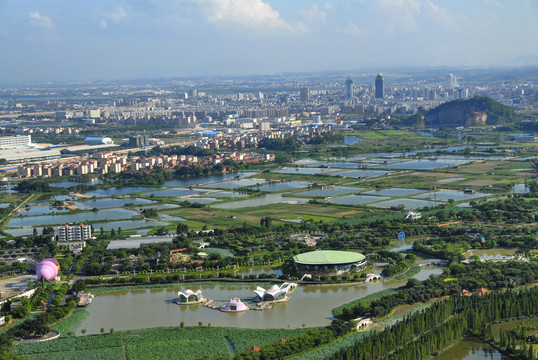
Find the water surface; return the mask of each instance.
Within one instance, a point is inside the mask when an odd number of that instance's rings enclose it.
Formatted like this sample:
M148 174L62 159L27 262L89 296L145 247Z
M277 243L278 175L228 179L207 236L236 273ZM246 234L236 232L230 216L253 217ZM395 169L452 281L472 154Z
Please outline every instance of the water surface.
M90 221L110 220L119 219L128 219L138 215L140 215L135 211L124 209L107 209L103 210L73 214L61 215L38 216L23 218L17 217L10 220L7 227L20 227L46 225L54 225L85 222Z
M283 197L282 194L268 194L263 196L250 199L228 202L220 204L214 204L210 205L211 207L225 209L236 209L240 208L260 206L278 203L298 204L307 203L308 199L295 198L287 197Z
M408 280L398 281L385 279L374 283L354 285L341 284L335 285L313 285L299 286L291 295L291 299L288 303L275 304L272 309L263 311L249 311L237 314L226 313L206 308L201 305L181 306L171 303L179 291L201 289L205 297L217 300L225 300L235 297L252 297L254 288L258 285L268 289L272 283L245 285L229 284L208 285L202 284L178 284L178 287L132 290L117 290L98 294L87 310L91 315L76 329L79 335L81 329L86 329L89 334L99 333L101 327L122 330L163 326L178 326L182 321L188 326L197 326L200 321L205 324L210 323L214 326L249 328L280 328L284 327L297 328L304 326L326 326L331 322L331 309L348 302L385 289L404 285ZM424 268L415 278L424 279L432 275L438 275L443 270L434 267Z
M467 200L482 197L490 196L491 194L487 193L483 193L477 192L473 194L469 193L465 193L462 191L440 190L438 191L425 193L420 195L413 196L413 197L420 198L424 199L424 198L437 200L442 201L447 201L452 198L454 201Z
M433 360L486 360L484 359L493 360L508 360L510 358L502 354L496 349L490 345L478 339L470 338L466 338L443 351L439 355L434 357Z
M364 190L364 188L355 187L335 186L330 188L311 190L298 193L294 195L298 195L314 197L320 196L321 197L336 196L348 193Z
M387 188L389 189L373 190L372 190L364 192L364 194L376 195L393 196L404 196L416 194L422 192L426 191L424 190L415 189L401 188Z
M384 200L391 199L388 197L381 196L363 195L346 195L348 196L337 197L330 200L330 202L335 204L350 205L361 205Z
M412 199L400 198L402 199L395 199L376 203L371 205L371 206L384 208L397 207L402 204L406 209L417 209L426 207L433 207L442 204L441 202L431 201Z
M278 173L291 174L295 174L312 175L319 174L327 172L333 172L338 170L339 169L334 169L314 168L283 168L285 169L276 170L272 172Z

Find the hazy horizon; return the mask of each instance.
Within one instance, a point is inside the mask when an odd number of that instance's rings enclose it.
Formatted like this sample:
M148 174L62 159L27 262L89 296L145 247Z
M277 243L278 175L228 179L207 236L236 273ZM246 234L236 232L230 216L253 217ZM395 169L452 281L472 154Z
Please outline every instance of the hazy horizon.
M206 0L98 1L75 3L53 0L45 1L0 1L0 63L2 83L55 81L64 82L178 78L189 77L270 75L274 74L373 70L381 72L394 68L421 67L478 68L538 64L538 39L531 35L538 32L538 1L524 0L505 2L490 0L465 1L419 0L294 1L274 0Z

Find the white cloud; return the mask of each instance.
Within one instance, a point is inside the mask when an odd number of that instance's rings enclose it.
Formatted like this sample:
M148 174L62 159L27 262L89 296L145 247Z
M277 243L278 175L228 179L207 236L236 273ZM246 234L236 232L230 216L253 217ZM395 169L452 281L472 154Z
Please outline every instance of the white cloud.
M424 12L428 16L434 21L447 26L454 25L455 21L451 13L445 8L441 6L436 5L431 1L426 1L423 5Z
M40 27L43 29L51 40L57 40L56 27L54 23L50 17L45 16L41 15L38 11L29 12L29 16L33 25Z
M274 10L269 4L259 0L192 0L195 2L202 5L202 10L206 21L216 24L229 25L238 25L242 27L254 30L304 30L304 25L298 24L292 25L282 19L278 11Z
M356 25L352 23L348 23L345 27L341 28L338 28L339 31L352 37L359 38L366 36L367 32L366 30L361 29Z
M408 32L417 31L420 23L426 20L429 20L445 26L450 26L455 24L454 16L445 8L436 4L430 0L423 1L415 0L377 0L377 4L378 8L387 15L387 27L395 31L399 31L403 30Z
M397 23L404 31L414 31L418 27L416 18L420 11L421 5L419 1L415 0L377 0L377 5L380 10L389 16L390 25L393 26Z
M311 6L304 9L299 10L299 14L304 17L307 21L314 22L326 22L327 12L320 9L317 4L312 4ZM330 4L328 3L329 4L329 8L330 8Z
M111 11L99 14L102 18L99 23L99 26L103 28L107 28L108 26L108 21L106 20L109 20L116 24L120 22L125 18L128 16L125 10L120 6L116 7L113 11Z

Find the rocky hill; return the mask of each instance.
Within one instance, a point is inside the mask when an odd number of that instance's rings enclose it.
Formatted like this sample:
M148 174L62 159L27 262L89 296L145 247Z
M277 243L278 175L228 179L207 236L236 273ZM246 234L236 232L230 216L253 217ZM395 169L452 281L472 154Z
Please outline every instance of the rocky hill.
M469 99L460 99L442 104L435 108L418 115L418 120L422 120L425 126L444 126L457 127L461 126L466 127L486 125L499 125L511 123L518 119L518 116L511 107L502 104L488 97L476 97Z

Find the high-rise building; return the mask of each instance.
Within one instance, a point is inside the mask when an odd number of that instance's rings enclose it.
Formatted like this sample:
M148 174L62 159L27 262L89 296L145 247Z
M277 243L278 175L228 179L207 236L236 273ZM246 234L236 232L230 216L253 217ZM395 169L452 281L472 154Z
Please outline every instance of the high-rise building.
M382 75L381 73L377 75L375 81L375 98L383 99L385 97L384 80Z
M451 74L450 74L446 77L445 86L448 88L454 88L458 87L457 81L457 77L455 75Z
M309 100L309 88L305 87L301 87L303 88L300 88L300 99L301 101L305 101Z
M353 80L350 78L349 77L346 81L346 98L349 99L353 98Z
M58 241L62 242L75 241L83 241L88 240L91 236L91 225L85 225L81 223L80 225L68 225L60 226L56 228L56 233Z

